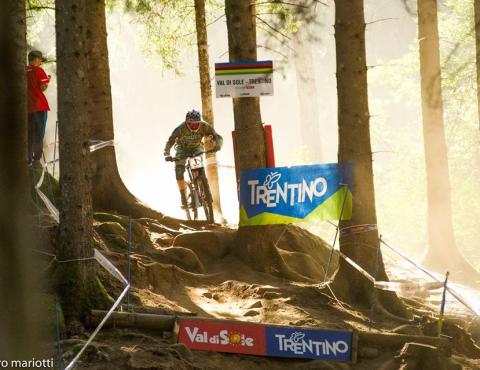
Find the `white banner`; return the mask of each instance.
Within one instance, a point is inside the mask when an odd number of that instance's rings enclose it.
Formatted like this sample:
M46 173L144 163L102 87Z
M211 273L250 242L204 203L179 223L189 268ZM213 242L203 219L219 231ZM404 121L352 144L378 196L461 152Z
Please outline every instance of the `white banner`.
M215 74L216 98L227 97L248 97L269 96L273 96L273 65L272 61L252 61L248 62L215 63Z
M260 75L256 74L248 75L234 75L216 76L216 98L227 97L248 97L269 96L273 96L273 75L271 74Z

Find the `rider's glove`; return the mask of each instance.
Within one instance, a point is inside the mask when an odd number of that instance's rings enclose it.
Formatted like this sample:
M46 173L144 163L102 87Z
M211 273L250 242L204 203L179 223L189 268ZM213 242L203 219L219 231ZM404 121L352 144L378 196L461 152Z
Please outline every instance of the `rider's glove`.
M173 160L172 156L170 155L165 155L165 161L170 162L174 161Z

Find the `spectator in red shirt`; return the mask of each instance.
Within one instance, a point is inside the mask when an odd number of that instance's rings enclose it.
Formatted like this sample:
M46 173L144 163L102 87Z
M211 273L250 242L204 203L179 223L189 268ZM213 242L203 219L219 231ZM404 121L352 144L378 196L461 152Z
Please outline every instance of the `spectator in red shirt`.
M44 60L41 52L34 50L28 54L28 65L26 69L27 75L28 99L28 161L30 165L33 162L41 159L43 152L43 142L47 119L47 113L50 109L46 98L43 92L46 90L50 81L50 76L47 76L41 65Z

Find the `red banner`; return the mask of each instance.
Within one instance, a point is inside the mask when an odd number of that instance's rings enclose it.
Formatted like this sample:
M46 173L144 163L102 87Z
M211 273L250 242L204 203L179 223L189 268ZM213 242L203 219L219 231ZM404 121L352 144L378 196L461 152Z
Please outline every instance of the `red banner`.
M266 355L265 329L262 325L247 323L218 321L210 320L186 319L178 319L178 343L182 343L193 349L257 355Z

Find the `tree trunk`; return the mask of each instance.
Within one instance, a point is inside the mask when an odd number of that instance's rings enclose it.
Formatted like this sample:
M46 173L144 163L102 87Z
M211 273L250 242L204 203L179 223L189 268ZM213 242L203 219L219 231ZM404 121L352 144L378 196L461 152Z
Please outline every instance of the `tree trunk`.
M107 141L114 138L114 133L109 65L105 11L105 0L87 0L89 10L86 15L89 29L87 36L87 46L90 56L88 62L88 68L87 72L88 88L86 92L88 96L88 110L91 117L89 121L91 131L89 139ZM164 218L162 214L151 209L144 205L130 193L123 183L118 171L114 147L107 147L96 151L92 155L93 177L93 205L95 210L114 210L126 215L130 215L136 218L147 217L159 219Z
M262 168L266 166L266 154L264 138L263 126L260 113L260 102L258 97L250 97L246 98L233 98L233 103L237 150L236 155L237 163L240 170L251 168ZM244 61L257 61L257 55L256 26L255 15L255 7L254 2L249 1L225 0L225 9L227 20L229 52L229 62Z
M214 119L212 103L212 92L210 79L209 64L208 39L205 10L205 0L195 0L195 12L198 56L199 62L199 70L201 90L202 110L203 118L214 127ZM215 153L209 153L206 155L207 161L207 166L206 170L212 194L214 211L224 224L225 221L221 208L218 171L217 162L217 157ZM206 144L206 150L211 150L213 145L209 140Z
M59 152L61 160L60 177L61 206L60 210L59 243L57 255L60 260L81 259L93 256L92 180L89 149L89 120L87 87L87 74L89 55L85 48L87 30L87 0L58 0L56 4L56 30L58 90ZM63 309L67 321L82 320L89 311L94 286L95 276L93 260L59 263L57 281Z
M458 273L462 275L468 275L474 272L473 268L466 262L457 248L453 229L451 199L451 189L449 176L448 159L444 128L439 42L437 12L437 0L418 0L418 36L420 47L420 68L423 124L424 144L427 180L428 218L428 225L429 245L425 260L427 266L440 272L450 271L454 276Z
M363 1L336 0L335 31L337 74L339 142L338 157L340 163L354 163L353 186L353 214L351 220L341 222L341 227L360 224L377 224L376 216L371 148L369 126L369 116L365 39L365 26ZM344 300L351 303L370 306L373 289L373 284L341 258L338 271L334 278L333 287L337 294ZM379 238L377 230L365 233L347 236L340 239L340 250L374 276L377 269L377 250L379 246ZM402 316L405 314L403 308L395 294L383 291L377 291L378 304L391 312ZM378 259L378 271L375 277L379 280L388 281L381 253Z
M477 100L478 118L479 128L480 126L480 0L474 0L474 10L475 32L476 58L477 86Z
M308 152L308 159L314 163L320 163L322 156L320 134L320 126L317 88L315 78L312 46L309 37L308 26L307 24L300 27L295 35L293 44L294 54L294 59L297 81L297 90L299 102L300 114L300 126L302 141Z
M29 230L32 219L28 213L29 195L27 168L27 112L26 95L27 89L25 69L26 57L26 43L25 2L16 0L5 0L0 7L0 53L2 57L0 63L0 214L1 235L0 244L0 314L0 344L2 360L23 359L31 358L34 351L32 315L32 292L30 284L33 279L28 261L31 255L28 249L33 247Z
M258 96L247 98L233 98L233 103L236 139L236 162L239 171L246 169L261 168L266 167L266 153L263 126L260 113L260 104ZM275 228L275 226L240 227L236 236L236 252L249 266L258 271L273 273L292 280L303 280L300 276L294 273L285 262L274 244L275 240L272 240L269 228ZM229 62L244 61L257 61L255 6L251 1L225 0L225 7L228 32L229 54Z

